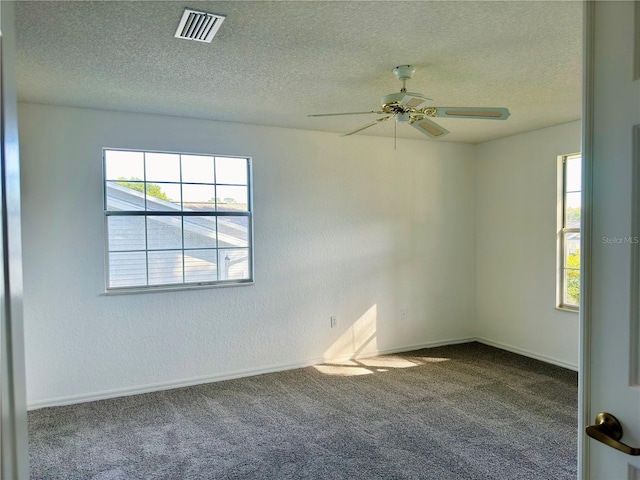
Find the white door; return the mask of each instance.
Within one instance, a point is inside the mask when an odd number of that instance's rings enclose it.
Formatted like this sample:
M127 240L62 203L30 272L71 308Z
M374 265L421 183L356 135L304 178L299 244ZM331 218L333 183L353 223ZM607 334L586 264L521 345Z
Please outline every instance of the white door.
M640 388L640 78L640 3L632 1L612 2L586 2L585 118L584 145L585 171L585 242L582 249L585 259L583 286L585 293L582 308L583 321L582 420L584 427L605 421L604 425L590 429L590 433L600 439L593 439L581 432L581 470L583 479L624 480L640 480L640 456L633 456L628 453L640 454ZM610 417L595 418L601 412L609 413L620 422L623 437L617 439L616 428Z

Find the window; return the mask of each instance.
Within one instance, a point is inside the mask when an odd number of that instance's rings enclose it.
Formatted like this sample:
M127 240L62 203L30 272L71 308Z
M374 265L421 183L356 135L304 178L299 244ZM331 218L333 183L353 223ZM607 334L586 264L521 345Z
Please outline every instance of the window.
M194 287L251 283L253 279L251 163L250 159L225 156L104 149L104 194L107 241L107 291Z
M559 234L559 252L558 307L578 311L580 299L580 233L582 160L580 154L561 156L561 210L559 222L560 227Z

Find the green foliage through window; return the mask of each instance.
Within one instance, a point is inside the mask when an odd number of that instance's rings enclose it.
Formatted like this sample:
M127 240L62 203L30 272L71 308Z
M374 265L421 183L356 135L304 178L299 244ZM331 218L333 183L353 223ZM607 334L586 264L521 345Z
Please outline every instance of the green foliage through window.
M558 307L577 310L580 302L580 246L581 205L582 161L580 153L561 157L562 165L562 175L559 179L562 187L562 211L560 239L558 243L560 251L559 259L561 263L558 281Z
M572 269L574 268L577 270L567 270L566 286L568 298L567 300L572 304L579 305L580 299L580 250L575 251L577 252L567 255L567 267Z
M141 179L137 178L131 178L119 177L117 183L120 185L130 189L144 193L144 189L145 183ZM146 194L153 197L163 200L167 201L171 201L163 191L159 185L151 183L146 183Z
M580 222L581 212L581 207L567 207L566 216L567 214L567 222Z

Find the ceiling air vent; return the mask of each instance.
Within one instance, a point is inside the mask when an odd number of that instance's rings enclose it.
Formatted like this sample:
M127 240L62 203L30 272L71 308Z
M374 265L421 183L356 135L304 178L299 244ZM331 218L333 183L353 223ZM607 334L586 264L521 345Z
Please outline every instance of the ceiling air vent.
M220 27L226 16L197 11L186 8L179 24L174 37L202 42L210 43Z

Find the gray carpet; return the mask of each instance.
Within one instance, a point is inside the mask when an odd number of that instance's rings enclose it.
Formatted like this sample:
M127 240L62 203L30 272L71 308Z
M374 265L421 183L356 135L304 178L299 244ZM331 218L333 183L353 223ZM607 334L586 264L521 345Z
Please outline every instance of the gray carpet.
M318 368L312 367L198 386L63 407L46 408L29 413L31 479L367 479L508 480L521 479L576 479L577 447L577 373L477 343L427 349Z

